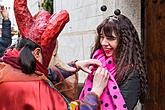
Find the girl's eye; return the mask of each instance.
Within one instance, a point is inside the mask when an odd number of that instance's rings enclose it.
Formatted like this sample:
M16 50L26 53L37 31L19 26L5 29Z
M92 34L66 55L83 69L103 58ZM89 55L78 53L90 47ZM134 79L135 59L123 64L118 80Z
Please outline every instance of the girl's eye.
M100 38L104 38L104 35L100 35Z
M107 39L110 40L116 40L118 38L113 36L108 36Z

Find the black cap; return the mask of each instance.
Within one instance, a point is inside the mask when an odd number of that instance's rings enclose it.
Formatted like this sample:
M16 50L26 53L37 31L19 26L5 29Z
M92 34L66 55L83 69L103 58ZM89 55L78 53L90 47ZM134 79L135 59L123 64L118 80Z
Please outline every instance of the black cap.
M115 15L117 16L121 14L121 11L118 9L117 8L114 12Z

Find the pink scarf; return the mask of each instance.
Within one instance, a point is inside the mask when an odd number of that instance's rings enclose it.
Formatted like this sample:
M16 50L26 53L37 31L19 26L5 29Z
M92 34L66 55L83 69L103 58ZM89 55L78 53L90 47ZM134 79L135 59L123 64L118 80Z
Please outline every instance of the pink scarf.
M98 49L94 54L92 58L95 59L97 59L101 61L102 62L102 66L109 71L110 78L109 79L108 84L103 93L101 97L100 96L101 102L101 107L102 109L100 110L127 110L127 108L125 102L118 86L114 78L114 77L116 73L116 68L112 57L106 58L106 57L102 49ZM94 71L91 71L93 72L89 74L85 82L84 88L83 89L80 95L79 99L82 99L89 91L90 93L90 91L92 87L92 82L93 78L92 75ZM94 70L93 68L92 70Z

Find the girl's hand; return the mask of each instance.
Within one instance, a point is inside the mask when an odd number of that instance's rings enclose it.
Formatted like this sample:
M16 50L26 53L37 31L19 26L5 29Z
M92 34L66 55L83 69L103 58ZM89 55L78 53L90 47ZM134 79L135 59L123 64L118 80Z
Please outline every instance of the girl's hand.
M99 98L102 94L104 90L104 89L107 85L109 77L108 71L103 68L99 67L98 67L94 75L93 84L93 86L91 92L93 92L99 96Z
M91 69L90 71L89 66L93 65L98 67L103 65L102 64L99 60L94 59L91 59L87 60L77 61L75 64L77 68L77 70L81 69L83 71L89 73L91 73Z

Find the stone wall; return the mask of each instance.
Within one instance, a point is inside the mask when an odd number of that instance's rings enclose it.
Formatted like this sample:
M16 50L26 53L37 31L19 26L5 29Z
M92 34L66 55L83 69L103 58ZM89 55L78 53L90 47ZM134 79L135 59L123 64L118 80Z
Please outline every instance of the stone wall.
M40 2L41 0L27 0L27 4L30 11L33 17L39 10L39 8Z

